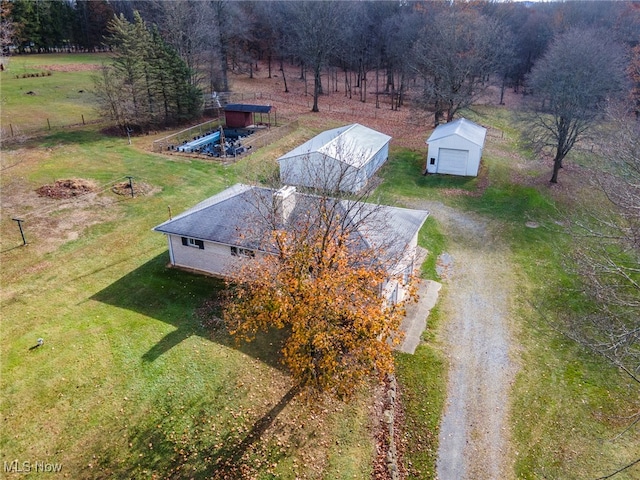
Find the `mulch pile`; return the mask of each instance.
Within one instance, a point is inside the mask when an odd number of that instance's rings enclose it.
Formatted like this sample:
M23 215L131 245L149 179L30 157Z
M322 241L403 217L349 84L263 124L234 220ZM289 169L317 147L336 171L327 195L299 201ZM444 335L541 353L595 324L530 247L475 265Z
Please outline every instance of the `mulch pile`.
M54 184L50 184L44 185L35 190L37 194L42 197L47 197L57 199L65 199L84 195L95 191L97 187L94 181L82 179L65 179L55 181Z
M134 178L133 184L133 188L134 196L144 195L148 194L153 191L153 187L151 185L141 182L136 182ZM111 189L113 193L120 195L131 196L131 189L130 185L128 181L124 181L115 184Z

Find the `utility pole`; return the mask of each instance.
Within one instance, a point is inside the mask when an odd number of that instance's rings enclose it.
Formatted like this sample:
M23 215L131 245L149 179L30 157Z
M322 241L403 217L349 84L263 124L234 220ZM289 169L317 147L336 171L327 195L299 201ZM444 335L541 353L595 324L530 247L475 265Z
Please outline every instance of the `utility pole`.
M22 226L22 222L25 220L14 218L12 218L12 220L17 222L19 227L20 233L23 241L23 245L27 245L27 244L23 230Z

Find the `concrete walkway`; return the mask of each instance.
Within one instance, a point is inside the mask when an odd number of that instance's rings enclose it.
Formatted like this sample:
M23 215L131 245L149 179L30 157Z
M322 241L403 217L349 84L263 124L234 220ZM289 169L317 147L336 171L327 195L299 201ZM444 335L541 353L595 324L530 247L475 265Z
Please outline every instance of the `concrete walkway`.
M427 318L431 309L435 306L438 298L438 293L441 287L440 283L430 280L420 280L417 287L418 301L410 303L406 305L406 315L400 326L400 330L404 333L404 338L402 343L397 348L397 350L405 353L414 354L417 347L421 340L421 336L427 325Z

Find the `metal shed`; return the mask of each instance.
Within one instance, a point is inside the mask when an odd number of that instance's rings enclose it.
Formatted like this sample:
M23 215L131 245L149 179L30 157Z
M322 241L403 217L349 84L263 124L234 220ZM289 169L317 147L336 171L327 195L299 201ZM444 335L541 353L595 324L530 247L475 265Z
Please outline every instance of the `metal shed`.
M439 125L427 140L428 147L427 164L424 174L431 173L447 174L465 176L477 176L484 146L487 129L469 120L462 118L449 123Z
M271 114L272 106L268 105L234 104L229 104L225 106L225 118L226 126L230 128L244 128L253 125L262 125L271 126ZM266 114L266 118L262 117Z
M309 187L327 191L357 192L363 189L369 180L388 158L390 136L356 123L323 132L279 158L281 181L285 184Z

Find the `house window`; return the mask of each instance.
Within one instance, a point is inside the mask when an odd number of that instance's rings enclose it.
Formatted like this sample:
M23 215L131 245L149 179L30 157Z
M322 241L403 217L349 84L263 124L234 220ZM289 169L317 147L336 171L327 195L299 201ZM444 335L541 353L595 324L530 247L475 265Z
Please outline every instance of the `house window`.
M255 251L248 249L232 246L230 248L232 257L233 256L241 256L245 257L254 258L255 256Z
M201 240L196 239L187 237L181 237L182 239L182 243L183 245L200 249L204 249L204 242Z

